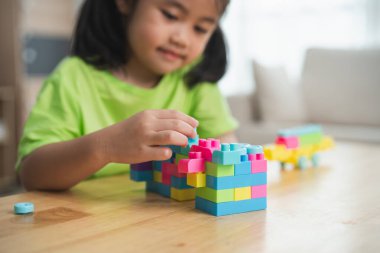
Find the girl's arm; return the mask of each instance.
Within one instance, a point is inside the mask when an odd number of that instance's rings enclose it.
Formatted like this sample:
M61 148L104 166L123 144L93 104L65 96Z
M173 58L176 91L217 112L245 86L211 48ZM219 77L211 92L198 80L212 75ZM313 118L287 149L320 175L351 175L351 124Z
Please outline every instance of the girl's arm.
M137 163L152 160L168 160L171 156L171 150L163 145L173 145L186 146L188 137L195 137L196 134L194 128L199 124L196 120L182 113L171 110L152 110L139 113L126 120L88 135L73 140L45 145L37 149L23 159L19 175L24 186L29 190L66 190L88 177L103 167L110 162L121 163Z

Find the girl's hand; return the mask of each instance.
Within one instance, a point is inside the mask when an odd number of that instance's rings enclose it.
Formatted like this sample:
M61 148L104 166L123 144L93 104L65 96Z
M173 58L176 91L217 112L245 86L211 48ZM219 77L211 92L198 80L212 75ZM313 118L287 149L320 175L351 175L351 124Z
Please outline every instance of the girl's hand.
M136 114L128 119L99 131L93 135L96 139L98 156L104 163L116 162L114 163L136 163L154 160L168 160L172 155L171 149L163 145L171 145L186 146L188 142L188 136L193 138L197 135L194 129L198 126L198 121L187 115L174 110L148 110Z

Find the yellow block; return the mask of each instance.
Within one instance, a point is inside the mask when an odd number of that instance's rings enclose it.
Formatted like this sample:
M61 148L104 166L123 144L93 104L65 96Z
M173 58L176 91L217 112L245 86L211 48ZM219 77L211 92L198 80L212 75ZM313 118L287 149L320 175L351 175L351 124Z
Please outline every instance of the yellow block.
M234 191L234 200L237 201L249 199L251 199L251 187L247 186L249 187L235 188Z
M163 183L162 182L162 173L159 171L153 171L153 178L155 182Z
M188 185L192 186L196 188L205 187L206 185L206 177L205 173L200 172L198 173L191 173L187 174L187 185Z
M179 189L172 187L171 188L171 198L176 200L178 201L182 201L191 200L195 199L195 188L187 189Z

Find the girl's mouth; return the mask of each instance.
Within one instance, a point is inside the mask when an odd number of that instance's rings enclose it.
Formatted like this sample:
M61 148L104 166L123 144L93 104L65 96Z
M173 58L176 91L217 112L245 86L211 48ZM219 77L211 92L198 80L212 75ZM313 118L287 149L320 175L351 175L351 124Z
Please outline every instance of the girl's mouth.
M184 59L184 56L178 53L168 49L162 48L158 48L158 50L161 54L162 56L163 54L164 58L170 61L175 61L180 59Z

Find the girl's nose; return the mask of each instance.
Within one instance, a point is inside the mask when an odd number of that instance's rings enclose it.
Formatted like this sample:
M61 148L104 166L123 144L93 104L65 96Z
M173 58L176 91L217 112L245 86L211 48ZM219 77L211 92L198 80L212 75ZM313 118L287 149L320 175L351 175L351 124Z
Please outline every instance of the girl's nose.
M172 43L179 47L184 48L186 48L189 42L189 37L188 33L185 28L180 28L171 34L170 41Z

